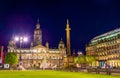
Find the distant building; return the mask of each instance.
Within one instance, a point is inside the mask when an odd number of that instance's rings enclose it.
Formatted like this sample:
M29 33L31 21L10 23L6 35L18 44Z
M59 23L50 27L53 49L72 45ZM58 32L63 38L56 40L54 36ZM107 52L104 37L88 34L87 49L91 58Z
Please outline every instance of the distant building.
M106 63L110 65L112 67L120 67L120 28L118 29L116 29L112 31L106 33L98 36L94 38L90 41L88 45L86 45L86 54L89 55L94 55L96 56L96 60L98 61L94 62L93 66L97 66L104 67Z
M60 68L64 66L64 58L66 55L66 48L64 43L62 39L60 41L58 44L58 48L57 49L53 49L49 47L49 43L47 41L45 46L42 45L42 31L40 27L39 20L38 20L36 25L36 29L34 31L34 40L35 41L31 42L31 44L30 48L17 48L16 43L14 40L10 40L9 43L8 48L8 52L16 52L18 56L18 59L21 59L19 58L21 53L21 56L23 67L28 68L32 67L36 67L40 68L42 63L46 60L46 63L49 65L46 67L50 68L55 67Z
M78 51L77 54L78 56L85 55L81 52L83 51Z

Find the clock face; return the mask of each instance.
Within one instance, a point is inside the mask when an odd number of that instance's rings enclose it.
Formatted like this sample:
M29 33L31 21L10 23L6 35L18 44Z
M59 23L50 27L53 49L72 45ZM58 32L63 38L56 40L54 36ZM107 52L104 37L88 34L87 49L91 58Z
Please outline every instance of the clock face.
M39 35L41 35L42 31L40 30L36 30L35 29L34 34Z
M42 41L42 40L41 36L37 36L35 39L35 41L37 41L39 43L43 42Z
M36 38L38 39L41 39L41 36L39 35L38 34Z

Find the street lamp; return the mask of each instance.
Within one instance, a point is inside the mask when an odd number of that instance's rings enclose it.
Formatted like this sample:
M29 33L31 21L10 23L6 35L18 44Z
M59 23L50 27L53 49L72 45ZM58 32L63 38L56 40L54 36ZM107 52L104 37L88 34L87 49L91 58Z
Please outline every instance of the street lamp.
M28 40L29 39L25 36L17 36L13 39L16 39L14 40L20 43L20 51L19 62L20 66L22 64L21 51L21 49L23 42L27 42Z

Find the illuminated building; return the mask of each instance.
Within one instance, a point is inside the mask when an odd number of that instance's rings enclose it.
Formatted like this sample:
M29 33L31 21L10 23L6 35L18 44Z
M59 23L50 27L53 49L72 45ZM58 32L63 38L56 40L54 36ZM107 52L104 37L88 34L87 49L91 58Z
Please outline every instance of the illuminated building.
M93 66L97 66L104 67L106 63L113 67L119 67L120 65L120 28L118 29L116 29L112 31L106 33L98 36L94 38L90 41L88 45L86 45L86 54L89 55L94 55L96 56L96 60L98 60L91 65Z
M36 67L40 68L40 67L42 63L44 58L45 58L48 65L48 69L49 68L55 67L60 68L64 66L64 58L66 55L66 48L64 43L62 39L60 41L58 44L58 48L55 49L49 48L49 44L47 41L44 47L42 44L42 31L40 27L39 20L38 20L36 25L36 29L34 31L34 40L35 41L31 42L30 48L17 48L16 43L16 41L12 40L9 41L8 50L8 52L16 52L18 56L18 59L21 59L19 58L21 53L21 56L23 67L27 68Z

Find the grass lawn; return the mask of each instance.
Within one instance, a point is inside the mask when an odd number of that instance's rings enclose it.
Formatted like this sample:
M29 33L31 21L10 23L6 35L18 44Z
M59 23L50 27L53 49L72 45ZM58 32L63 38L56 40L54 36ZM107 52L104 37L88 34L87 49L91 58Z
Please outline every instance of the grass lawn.
M67 72L61 71L47 70L46 70L41 71L43 70L36 71L38 70L34 71L35 70L31 71L27 70L29 71L11 71L13 70L9 71L4 70L6 71L2 70L0 70L0 78L120 78L120 76L105 75L97 74L84 73L80 72Z

